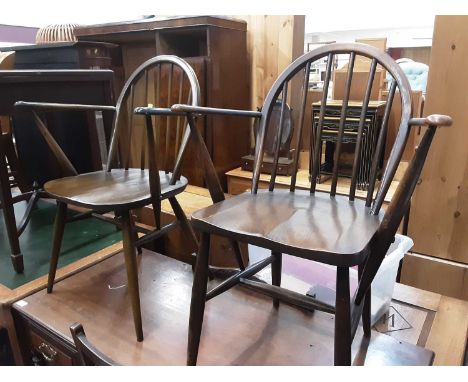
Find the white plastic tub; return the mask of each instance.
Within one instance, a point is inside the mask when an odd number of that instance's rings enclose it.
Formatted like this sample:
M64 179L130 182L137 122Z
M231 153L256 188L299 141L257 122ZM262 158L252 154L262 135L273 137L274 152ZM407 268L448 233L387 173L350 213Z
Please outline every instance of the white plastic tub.
M388 311L393 293L399 264L404 255L413 245L413 240L409 237L397 234L394 241L390 247L373 281L371 288L371 323L373 325ZM305 293L309 290L311 286L319 286L322 290L329 290L325 299L330 303L334 303L334 295L336 287L336 267L291 256L283 255L283 275L282 286L295 290L301 293ZM353 296L358 284L358 273L356 268L350 268L350 289L351 297ZM256 247L254 251L250 249L250 254L255 253L256 257L251 256L250 260L254 263L265 257L269 256L269 251ZM267 282L271 282L271 273L268 267L256 275Z
M394 241L390 247L371 285L371 325L373 325L388 311L393 293L399 265L405 254L414 244L412 239L406 236L397 234ZM321 277L327 277L327 283L318 282L319 285L335 292L336 286L336 267L324 264L316 263L320 269ZM350 269L350 289L351 297L353 296L358 285L358 274L357 267Z
M408 250L411 249L414 243L412 239L406 236L397 234L395 236L395 240L390 247L385 258L382 263L372 283L371 290L371 324L373 325L388 311L395 286L399 264ZM353 290L357 287L357 281L358 279L357 270L352 269L350 273L350 278L353 277L356 285Z

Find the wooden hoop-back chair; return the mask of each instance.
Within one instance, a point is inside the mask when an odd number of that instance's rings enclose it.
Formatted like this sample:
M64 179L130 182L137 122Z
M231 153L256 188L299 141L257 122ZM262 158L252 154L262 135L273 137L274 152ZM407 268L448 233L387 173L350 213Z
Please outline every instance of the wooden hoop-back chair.
M451 117L435 115L424 118L411 118L410 87L404 74L391 57L373 47L361 44L330 44L305 54L290 64L274 83L266 98L261 113L174 105L171 110L188 113L189 119L192 114L225 114L258 118L260 125L257 137L256 153L251 192L244 193L195 212L192 217L192 224L201 234L192 293L189 328L188 365L196 365L204 312L205 302L241 282L273 298L276 308L280 300L308 309L313 309L335 314L335 340L334 365L351 365L351 345L362 315L365 336L370 336L370 289L371 283L393 239L413 192L437 127L451 125ZM284 109L292 79L296 74L302 81L297 137L302 137L309 74L312 62L327 56L327 65L318 127L311 151L313 161L311 186L309 191L295 189L300 139L296 143L295 152L296 162L289 189L275 189L276 167L274 164L268 190L259 190L260 166L262 162L266 132L272 108L278 98L282 99ZM340 121L330 194L316 191L323 118L334 58L338 54L348 54L350 60ZM372 166L371 186L365 200L356 199L357 170L361 156L357 155L362 144L364 120L377 65L383 66L392 76L389 99L379 134L375 139L376 149L372 162L366 165ZM281 288L281 275L282 253L337 266L336 289L336 301L334 305ZM337 195L338 164L355 61L360 55L370 60L369 78L364 97L355 152L349 195ZM211 233L270 249L272 255L256 263L221 283L207 293L207 267ZM429 126L386 211L381 211L385 196L398 167L411 126ZM397 88L401 97L402 115L396 140L375 197L373 191L376 184L378 163L383 149L391 106ZM252 280L248 278L271 263L273 285ZM359 287L350 300L349 267L359 266ZM278 145L283 128L281 117L276 131L277 141L274 162L278 163Z
M16 106L31 109L40 130L67 177L49 181L44 186L45 193L57 200L58 206L55 223L53 246L47 288L48 293L52 292L66 219L67 204L83 207L99 214L114 212L118 224L122 230L125 261L137 340L142 342L143 338L139 293L136 248L161 237L179 225L187 237L197 242L192 228L175 196L186 189L187 179L180 174L182 161L192 132L185 124L185 115L172 113L169 107L175 102L187 102L194 106L199 105L200 95L199 83L193 70L184 60L174 56L157 56L141 64L127 80L119 97L115 108L109 106L52 104L46 103L17 102ZM115 111L113 129L106 170L83 174L77 174L76 170L48 131L38 113L58 110ZM150 204L153 208L157 228L151 231L136 227L130 211ZM161 202L168 198L177 220L161 227ZM135 102L145 105L151 104L159 107L151 109L157 123L154 129L151 116L146 116L146 124L143 118L134 114ZM145 139L146 132L147 148L133 141L138 150L139 158L132 157L132 138ZM137 118L141 120L140 131L135 128ZM137 91L145 95L143 100L137 99ZM138 239L137 229L146 234ZM130 168L135 161L138 168Z
M71 335L76 348L81 366L118 366L114 361L110 359L101 352L87 339L83 326L79 323L74 323L70 328Z

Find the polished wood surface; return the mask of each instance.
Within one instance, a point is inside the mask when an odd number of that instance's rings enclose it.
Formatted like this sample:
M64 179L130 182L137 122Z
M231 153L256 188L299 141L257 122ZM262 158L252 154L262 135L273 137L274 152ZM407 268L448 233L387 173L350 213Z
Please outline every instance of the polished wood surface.
M105 211L113 210L125 204L126 208L138 208L151 203L151 195L149 183L149 174L148 170L133 169L115 169L109 172L102 171L93 173L83 174L73 177L62 178L58 180L48 182L45 186L44 190L57 200L98 211L100 210ZM173 185L169 184L173 173L166 173L163 171L159 171L159 175L161 187L161 199L166 199L175 195L184 190L188 182L186 178L182 177Z
M146 334L145 341L138 343L127 333L132 331L133 322L131 314L128 310L129 297L125 287L126 280L123 256L119 254L58 283L54 294L48 295L43 291L34 294L13 305L13 311L45 328L62 341L72 344L69 328L77 320L85 327L88 340L107 357L122 365L181 365L185 364L188 314L192 281L191 266L163 256L144 251L143 255L138 257L144 326ZM317 311L312 313L281 304L278 310L272 307L270 299L239 286L216 298L218 303L207 304L204 329L199 359L199 365L331 365L333 361L333 322L329 314ZM432 352L373 331L370 339L364 339L359 330L352 348L353 363L357 365L429 365L432 358ZM109 322L119 322L119 325L109 325ZM216 285L219 281L213 280L210 285Z
M366 254L365 251L381 222L383 215L370 215L363 201L349 202L346 197L337 196L331 201L328 193L316 193L312 197L308 191L297 191L293 194L287 190L278 190L272 193L262 189L255 195L245 193L208 207L193 214L192 219L195 229L222 235L233 235L238 240L273 249L280 252L288 253L292 252L299 256L335 265L354 266L361 262ZM249 211L245 214L239 214L238 210Z

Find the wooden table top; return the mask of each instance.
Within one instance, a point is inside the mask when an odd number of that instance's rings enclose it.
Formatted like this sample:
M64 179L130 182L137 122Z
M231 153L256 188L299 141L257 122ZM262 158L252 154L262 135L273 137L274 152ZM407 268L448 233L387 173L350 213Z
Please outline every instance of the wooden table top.
M126 289L126 277L123 256L119 254L111 257L94 266L63 280L56 285L52 294L40 291L14 304L14 309L41 323L66 340L71 342L69 326L77 321L83 324L89 339L96 347L117 362L126 365L185 365L189 308L192 280L191 266L163 256L146 251L138 258L144 335L144 341L140 343L135 340L129 299ZM207 303L199 357L199 365L331 365L333 361L333 316L322 312L306 312L282 303L278 310L274 309L270 299L249 291L244 286L238 286ZM364 339L360 328L353 343L353 357L355 365L426 365L431 362L432 352L422 348L396 340L389 336L373 331L370 341Z

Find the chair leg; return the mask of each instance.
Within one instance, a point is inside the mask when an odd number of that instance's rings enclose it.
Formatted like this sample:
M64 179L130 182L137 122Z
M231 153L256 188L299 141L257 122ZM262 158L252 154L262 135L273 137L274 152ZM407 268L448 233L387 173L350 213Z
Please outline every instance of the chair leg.
M131 226L134 238L134 242L136 242L138 239L138 233L136 229L135 228L136 223L135 222L135 217L130 211L130 218ZM138 254L140 255L142 254L142 250L141 246L140 246L136 248Z
M349 271L349 267L337 267L336 290L335 332L334 337L334 364L341 366L351 365L351 325L350 302Z
M202 233L198 255L196 259L196 264L192 291L190 311L187 356L187 365L192 366L196 365L197 361L199 346L203 320L206 298L209 259L210 237L209 233Z
M66 221L67 204L62 202L57 202L57 209L55 221L54 226L53 243L52 252L49 269L47 288L47 293L52 293L58 262Z
M363 328L364 334L367 338L371 336L371 287L369 287L369 289L365 297L362 315Z
M123 246L127 276L128 288L131 300L135 328L137 340L139 342L143 341L143 335L140 302L138 279L138 272L136 260L136 251L134 239L134 233L130 213L128 210L121 213L122 222Z
M370 286L364 298L364 304L362 314L362 319L363 331L365 336L368 337L371 335L371 286ZM359 278L360 278L364 268L364 264L363 264L359 266L358 271Z
M272 279L272 285L280 287L281 283L282 261L282 254L283 253L271 251L273 257L274 255L274 259L271 265ZM273 304L275 308L279 308L279 301L278 297L273 299Z
M170 197L169 201L176 217L180 223L182 229L187 237L190 237L195 244L198 249L198 247L199 243L195 233L192 226L188 220L185 213L179 203L175 197Z
M21 254L15 216L11 192L9 183L9 179L4 149L4 143L6 142L6 138L0 133L0 203L3 210L3 216L10 246L11 260L14 268L17 273L23 272L24 268L23 259L23 255Z

